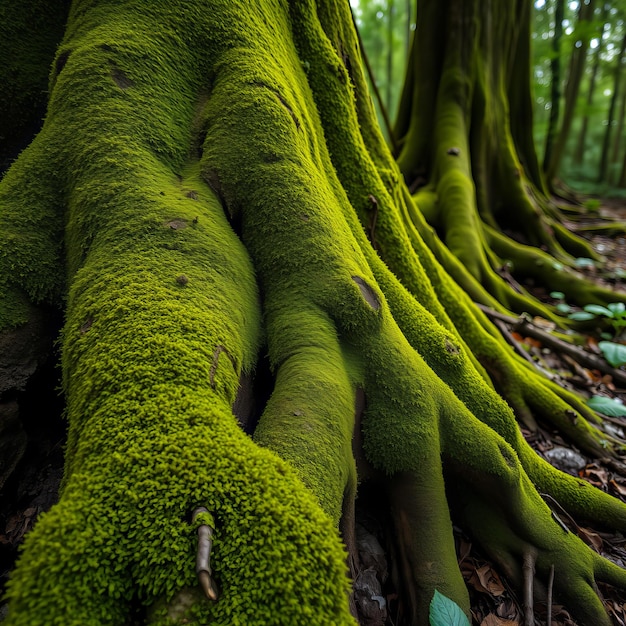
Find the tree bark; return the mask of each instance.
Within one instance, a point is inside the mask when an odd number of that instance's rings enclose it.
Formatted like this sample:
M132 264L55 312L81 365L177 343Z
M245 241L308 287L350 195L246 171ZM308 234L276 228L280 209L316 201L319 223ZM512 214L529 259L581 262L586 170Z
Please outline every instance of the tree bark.
M621 88L623 59L626 52L626 36L625 34L617 57L616 66L614 72L613 91L608 112L607 126L604 135L598 177L598 182L606 181L608 177L609 159L609 153L614 122L616 105L619 100Z
M565 147L569 137L585 65L590 36L587 31L589 22L593 21L594 0L580 3L577 26L582 27L583 31L581 37L576 41L570 58L570 62L565 93L563 118L555 144L546 168L546 178L550 186L557 175Z
M588 89L586 104L588 109L592 106L598 72L600 64L601 53L604 46L604 41L603 37L608 25L607 19L610 6L606 1L603 5L601 13L602 28L599 39L598 45L594 51L593 58L593 64ZM574 162L578 165L582 165L584 160L586 136L589 122L589 116L586 111L582 117L581 126L577 146L574 157Z
M564 7L564 0L556 0L554 16L555 23L554 34L552 41L552 57L550 61L551 72L552 78L551 82L550 113L546 137L546 142L544 151L543 170L547 171L552 160L553 156L553 149L557 135L560 114L561 96L561 40L563 29Z
M609 161L611 165L617 165L620 161L620 157L622 149L623 134L626 111L626 90L622 90L619 111L617 115L617 123L615 135L613 139L613 144L611 154ZM613 178L613 182L617 183L619 176L618 174Z

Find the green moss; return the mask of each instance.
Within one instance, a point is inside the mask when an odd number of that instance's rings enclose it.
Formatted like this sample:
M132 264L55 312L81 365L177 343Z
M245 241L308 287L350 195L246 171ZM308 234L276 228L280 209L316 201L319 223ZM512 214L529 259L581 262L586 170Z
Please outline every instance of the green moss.
M199 176L200 166L188 157L206 51L197 38L210 30L199 8L190 6L180 14L168 7L145 4L91 7L76 3L60 54L67 57L63 70L55 78L46 125L30 154L45 153L56 176L50 179L57 221L66 218L66 251L70 290L63 339L63 364L69 426L66 467L60 504L40 520L25 549L9 589L11 604L9 623L120 624L133 598L147 605L172 598L178 590L195 584L194 529L184 520L197 505L206 506L215 517L217 529L212 566L222 594L219 602L195 605L192 618L203 623L349 623L345 558L335 526L286 463L256 445L240 431L231 412L242 371L253 368L260 339L260 309L254 273L248 255L229 226L220 203ZM60 235L42 224L32 226L38 238L29 248L20 242L22 275L34 298L48 295L36 286L48 269L40 257L59 251ZM16 210L34 220L24 205L48 190L33 177L34 166L26 153L9 176L30 180L29 192L15 200ZM157 610L155 624L169 619ZM51 566L42 565L53 554ZM45 210L51 203L37 202Z
M215 529L216 525L215 518L211 513L205 512L201 512L194 516L193 521L197 527L204 525L209 526L211 529Z

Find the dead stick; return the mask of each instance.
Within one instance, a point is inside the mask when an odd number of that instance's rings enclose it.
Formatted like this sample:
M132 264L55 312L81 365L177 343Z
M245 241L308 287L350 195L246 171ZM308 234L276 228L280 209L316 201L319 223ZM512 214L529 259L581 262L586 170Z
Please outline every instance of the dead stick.
M622 385L626 386L626 372L614 368L597 356L590 354L579 348L569 344L555 337L549 333L536 327L527 316L522 316L518 318L503 314L478 303L475 303L477 307L493 320L499 320L512 325L514 329L536 339L549 346L570 356L579 362L584 364L605 374L611 375L614 381Z
M551 626L552 620L552 598L554 578L554 564L552 564L550 570L548 582L547 599L547 618L546 622L547 626Z
M539 494L546 502L551 511L553 517L566 532L571 532L570 530L564 523L556 513L552 507L549 503L551 502L559 511L563 516L567 518L574 528L579 532L580 528L576 522L572 517L553 496L547 493L540 492Z
M213 528L207 524L198 524L198 542L196 564L196 571L200 585L206 596L215 602L218 598L218 594L216 585L212 578L212 572L210 564L210 559L212 546ZM209 514L208 510L204 507L199 507L192 513L192 521L195 522L197 517L202 513Z
M529 552L525 552L523 559L523 564L524 594L524 626L534 626L534 611L533 588L535 569L535 556Z

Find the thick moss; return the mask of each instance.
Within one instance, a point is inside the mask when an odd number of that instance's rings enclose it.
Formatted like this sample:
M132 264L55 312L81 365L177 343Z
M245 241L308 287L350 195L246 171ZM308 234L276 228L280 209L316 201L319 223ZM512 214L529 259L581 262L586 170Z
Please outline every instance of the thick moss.
M239 429L231 411L242 372L254 367L261 335L259 299L253 267L215 195L200 178L193 133L202 126L202 97L205 86L207 17L194 5L177 12L174 7L137 3L122 6L75 4L59 55L66 61L54 84L45 129L8 175L2 188L8 195L21 179L29 183L3 214L10 226L12 205L32 232L32 245L17 244L11 259L20 263L19 283L25 284L32 299L50 297L39 284L50 286L49 272L61 264L44 259L60 252L60 235L28 205L53 213L53 224L65 221L65 249L70 287L63 341L63 363L69 427L66 469L60 504L38 522L11 580L9 623L120 624L134 600L146 605L172 598L180 588L194 586L194 529L185 519L197 505L207 506L217 521L213 566L222 595L217 605L202 601L190 609L189 619L215 623L349 623L345 558L335 527L286 463L256 445ZM55 175L40 181L39 156L45 154ZM153 623L168 622L166 607L151 613Z

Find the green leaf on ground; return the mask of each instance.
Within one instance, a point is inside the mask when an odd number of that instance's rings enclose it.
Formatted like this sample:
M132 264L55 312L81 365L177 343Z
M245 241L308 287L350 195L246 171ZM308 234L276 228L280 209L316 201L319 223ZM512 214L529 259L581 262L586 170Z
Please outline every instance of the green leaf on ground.
M626 345L608 341L600 341L598 346L607 362L611 364L614 367L619 367L622 365L626 365Z
M592 313L596 315L600 315L609 317L613 317L611 310L605 307L598 305L591 304L585 306L584 309L587 312Z
M617 400L602 396L594 396L587 401L587 405L594 410L605 415L615 417L626 416L626 406Z
M567 318L577 321L586 321L590 320L595 319L595 315L591 313L583 311L579 311L570 314Z
M430 611L429 616L430 626L470 626L468 618L459 606L453 601L436 590L430 604Z

